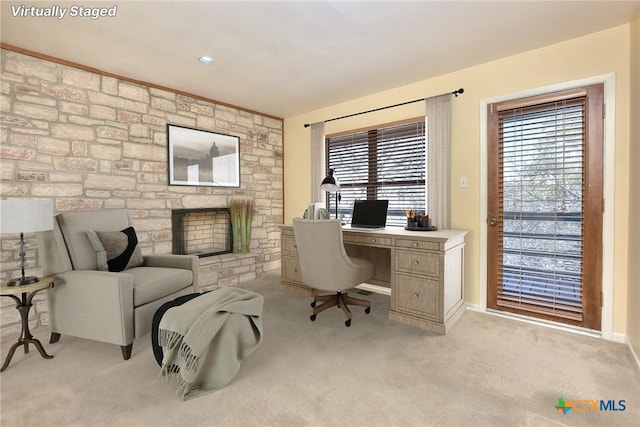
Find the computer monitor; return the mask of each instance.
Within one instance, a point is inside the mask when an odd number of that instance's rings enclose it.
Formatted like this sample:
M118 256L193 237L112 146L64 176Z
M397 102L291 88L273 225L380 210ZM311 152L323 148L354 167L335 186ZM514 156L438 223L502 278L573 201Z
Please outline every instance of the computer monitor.
M385 228L386 223L388 204L388 200L355 200L352 215L351 226L358 228Z

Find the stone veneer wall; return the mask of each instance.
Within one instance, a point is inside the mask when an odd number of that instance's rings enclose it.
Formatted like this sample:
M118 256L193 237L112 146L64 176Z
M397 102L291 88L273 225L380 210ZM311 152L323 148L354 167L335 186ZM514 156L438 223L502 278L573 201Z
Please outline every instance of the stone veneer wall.
M245 255L228 254L200 259L200 288L207 289L232 285L254 278L260 272L280 268L280 236L278 226L283 220L283 124L282 120L147 86L3 49L1 53L0 106L0 197L5 198L53 198L55 212L127 209L132 215L143 254L163 254L172 252L171 209L228 206L228 199L234 196L254 197L257 211L254 217L250 253ZM240 189L167 185L167 123L214 131L241 137L241 185ZM0 280L20 275L15 264L19 256L14 248L18 236L2 236ZM20 331L19 315L10 298L0 298L0 335L12 334ZM31 327L48 324L46 293L36 295L30 322ZM37 252L34 247L27 255L35 266L28 273L38 274ZM35 235L27 236L28 240L36 247Z

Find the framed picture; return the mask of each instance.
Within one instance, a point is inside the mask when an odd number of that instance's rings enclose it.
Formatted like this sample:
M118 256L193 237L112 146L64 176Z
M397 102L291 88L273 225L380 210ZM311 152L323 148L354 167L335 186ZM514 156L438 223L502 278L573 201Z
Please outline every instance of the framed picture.
M169 185L209 186L230 187L240 187L240 142L239 137L175 125L167 124L168 146L168 163Z

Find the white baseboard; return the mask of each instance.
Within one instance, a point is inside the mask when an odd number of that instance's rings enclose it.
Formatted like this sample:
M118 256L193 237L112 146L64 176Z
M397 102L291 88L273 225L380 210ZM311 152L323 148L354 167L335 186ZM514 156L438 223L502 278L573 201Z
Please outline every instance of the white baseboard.
M615 342L624 344L629 342L628 341L627 338L625 334L615 333L613 333L611 339L611 340Z
M631 352L636 364L639 370L640 368L640 359L639 355L635 352L634 348L626 335L623 337L625 338L625 342L629 348Z
M467 310L479 312L486 312L480 308L479 304L477 304L465 303L465 307Z
M382 294L389 296L391 296L391 290L390 288L372 284L368 283L363 283L355 287L359 289L370 292Z

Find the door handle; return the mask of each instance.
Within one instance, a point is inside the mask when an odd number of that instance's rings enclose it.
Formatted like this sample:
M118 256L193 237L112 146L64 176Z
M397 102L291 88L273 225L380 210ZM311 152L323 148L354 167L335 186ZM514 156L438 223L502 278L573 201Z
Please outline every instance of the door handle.
M496 226L498 223L499 222L497 218L493 217L488 221L490 226Z

